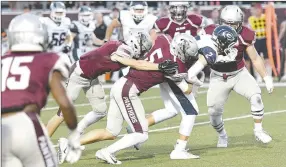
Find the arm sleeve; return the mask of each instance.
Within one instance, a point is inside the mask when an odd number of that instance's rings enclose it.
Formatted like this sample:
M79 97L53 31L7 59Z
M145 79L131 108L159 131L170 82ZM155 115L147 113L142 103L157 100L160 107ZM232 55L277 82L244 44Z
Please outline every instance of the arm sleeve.
M78 28L75 23L72 23L70 26L70 32L78 34L76 33L79 33Z
M212 48L207 46L205 47L204 47L200 49L199 49L198 53L204 56L208 64L213 65L216 61L217 54L215 50Z

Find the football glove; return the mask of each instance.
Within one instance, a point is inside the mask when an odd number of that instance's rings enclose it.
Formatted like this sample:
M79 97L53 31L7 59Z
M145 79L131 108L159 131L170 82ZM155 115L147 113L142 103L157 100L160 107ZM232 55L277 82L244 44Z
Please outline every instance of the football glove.
M178 64L175 62L170 61L172 60L165 60L164 62L160 63L159 64L158 68L160 69L158 70L168 75L174 75L178 70Z
M70 134L68 138L68 152L66 157L66 161L72 164L78 161L80 158L82 151L82 150L80 146L80 134L77 130L73 130Z
M263 79L265 83L266 88L269 94L273 92L274 87L272 77L271 76L267 76L263 78Z
M71 47L69 46L64 46L62 50L63 53L69 53L71 51Z

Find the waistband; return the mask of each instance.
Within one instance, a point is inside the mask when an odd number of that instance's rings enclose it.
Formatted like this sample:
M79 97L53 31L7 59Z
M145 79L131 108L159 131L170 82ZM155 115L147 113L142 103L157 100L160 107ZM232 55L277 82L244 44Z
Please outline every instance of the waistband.
M241 71L245 69L245 67L244 67L240 69L232 72L219 72L212 69L211 68L211 72L212 72L217 75L222 77L226 76L230 76L235 75Z

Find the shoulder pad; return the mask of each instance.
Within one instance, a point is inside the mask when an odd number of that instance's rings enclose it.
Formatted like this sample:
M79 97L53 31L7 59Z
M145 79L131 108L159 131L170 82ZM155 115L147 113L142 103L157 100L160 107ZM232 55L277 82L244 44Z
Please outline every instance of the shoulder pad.
M194 24L199 27L201 27L203 18L202 17L202 16L194 14L190 14L190 16L189 14L187 18Z
M215 63L216 62L216 58L217 56L216 51L212 48L208 46L206 46L204 47L199 49L198 53L203 55L205 58L208 64L212 64L211 65Z
M64 21L65 24L70 25L71 23L71 22L70 18L66 17L65 17L63 21Z
M71 64L69 60L68 55L67 55L63 53L59 53L61 54L56 56L60 56L59 57L54 66L52 70L53 71L59 71L66 80L69 76L71 67Z
M255 43L256 38L255 33L254 31L246 26L242 26L242 29L239 35L239 39L241 40L243 44L248 46Z
M132 58L134 54L132 48L127 45L123 44L121 44L114 53L121 57L128 58Z
M169 17L162 17L164 18L157 19L155 23L155 27L158 33L159 32L164 32L164 31L167 27L169 23L171 20L170 21Z

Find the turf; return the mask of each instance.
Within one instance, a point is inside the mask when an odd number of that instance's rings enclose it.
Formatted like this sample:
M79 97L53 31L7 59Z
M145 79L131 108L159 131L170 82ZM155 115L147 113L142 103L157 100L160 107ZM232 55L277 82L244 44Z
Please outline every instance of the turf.
M286 87L276 88L273 94L267 94L265 88L262 89L263 102L265 106L265 117L263 125L266 131L273 137L273 141L267 145L261 144L254 139L253 132L253 124L252 117L240 117L250 115L250 106L247 100L233 92L229 98L225 107L224 118L228 120L224 123L230 139L228 148L216 148L217 136L215 132L208 122L206 102L206 90L202 89L197 101L202 115L197 117L196 122L200 124L195 127L189 140L188 146L193 154L200 155L201 159L195 160L170 160L169 155L172 150L178 136L178 126L180 122L180 115L170 120L161 123L150 128L150 130L172 127L175 127L164 131L150 132L149 139L141 148L139 152L132 148L120 152L115 156L124 163L120 166L141 167L182 167L186 166L199 167L281 167L286 166L286 126L285 122L286 118ZM73 165L66 163L60 166L67 167L71 166L80 167L96 167L107 166L109 165L99 160L95 159L95 152L101 148L106 147L115 141L105 141L86 146L80 161ZM163 104L160 98L159 89L154 88L141 95L142 101L145 107L146 113L162 108ZM57 104L51 99L41 117L45 124L51 116L56 113ZM80 104L89 103L82 93L76 103L77 105L81 105L77 107L78 115L83 115L90 111L92 107ZM56 133L52 136L52 141L57 145L57 139L62 136L66 136L68 132L66 127L63 123ZM106 119L104 119L90 127L86 131L96 128L104 128L106 124ZM106 94L109 94L107 89ZM124 128L122 133L125 133Z

